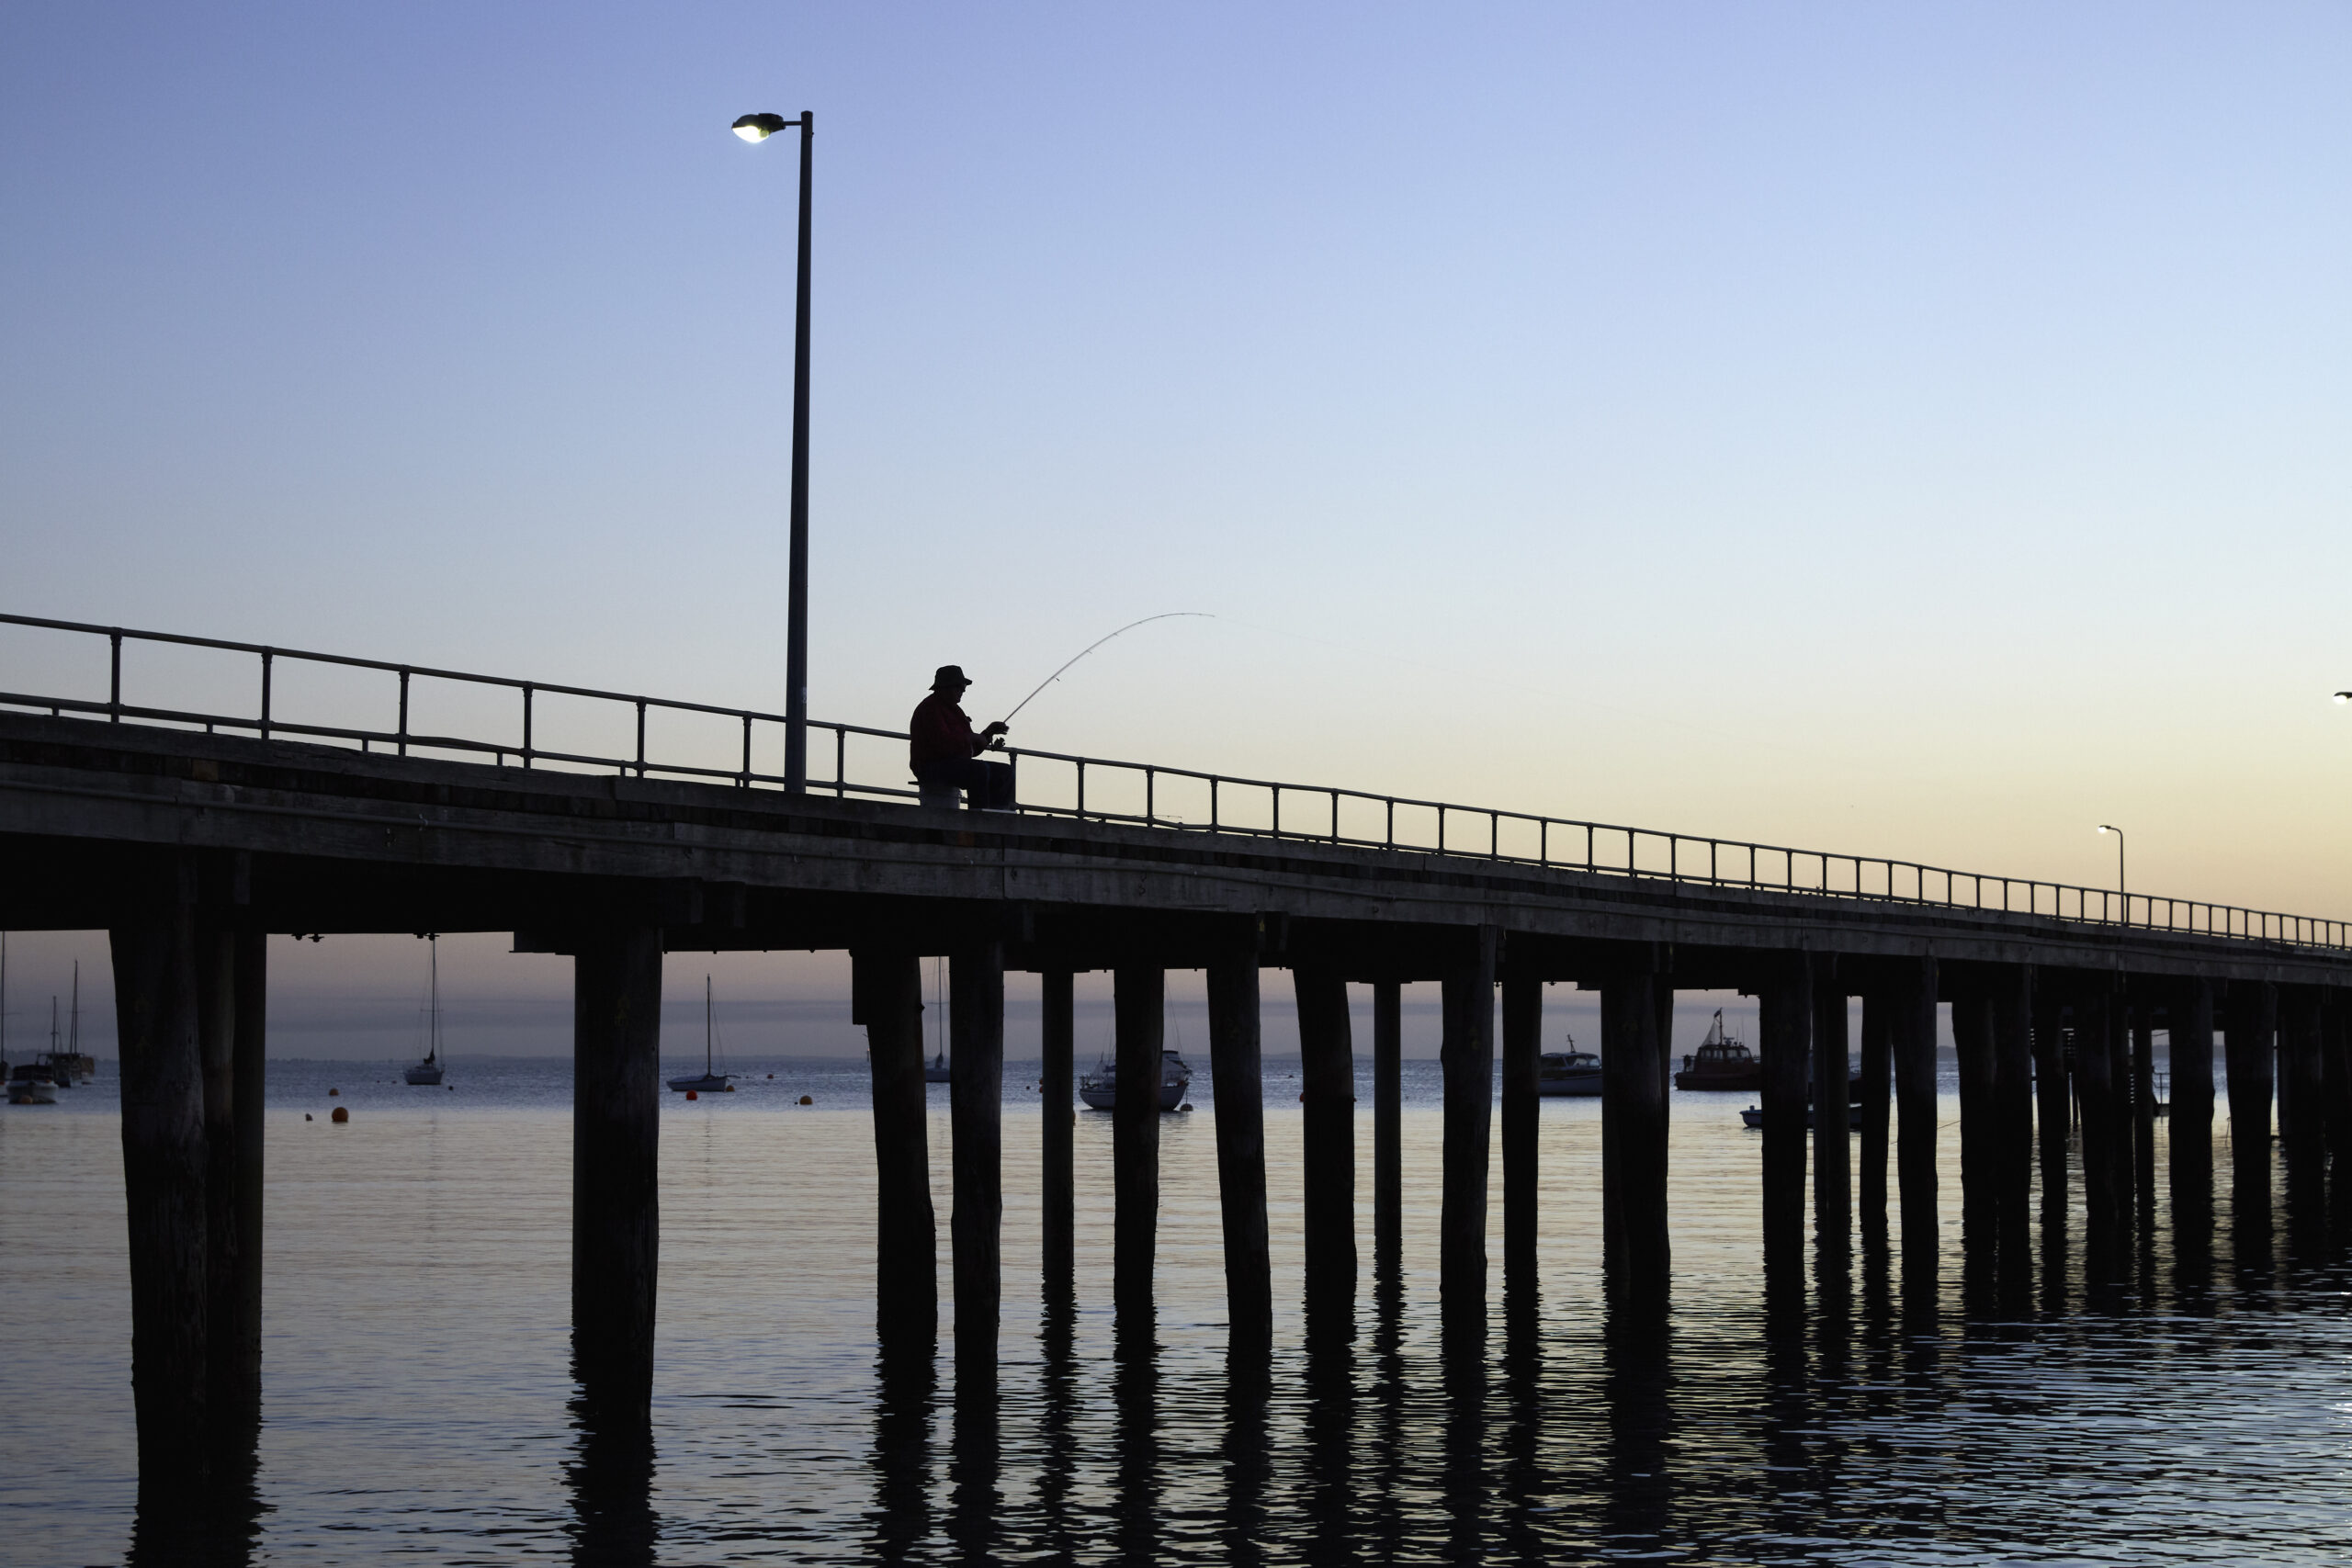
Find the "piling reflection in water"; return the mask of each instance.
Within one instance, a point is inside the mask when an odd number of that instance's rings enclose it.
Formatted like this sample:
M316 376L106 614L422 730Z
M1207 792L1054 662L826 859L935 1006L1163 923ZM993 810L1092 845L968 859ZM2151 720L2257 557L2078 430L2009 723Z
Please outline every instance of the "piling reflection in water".
M574 1371L581 1387L569 1407L577 1442L564 1477L571 1497L571 1561L581 1568L644 1568L655 1562L660 1522L650 1501L655 1453L652 1430L630 1387L613 1393L581 1377L582 1364L575 1359Z

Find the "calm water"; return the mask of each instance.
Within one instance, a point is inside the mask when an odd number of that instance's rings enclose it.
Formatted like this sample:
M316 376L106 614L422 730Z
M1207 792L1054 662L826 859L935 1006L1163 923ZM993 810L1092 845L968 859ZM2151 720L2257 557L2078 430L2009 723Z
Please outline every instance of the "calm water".
M1209 1085L1164 1126L1158 1324L1150 1343L1115 1343L1110 1313L1109 1121L1081 1114L1077 1300L1051 1312L1038 1301L1035 1066L1010 1067L1001 1398L958 1404L951 1360L882 1386L871 1340L871 1147L861 1064L738 1063L757 1076L741 1095L664 1106L661 1330L651 1454L581 1428L568 1375L569 1065L461 1062L455 1093L402 1088L387 1066L272 1065L266 1402L254 1559L276 1562L2340 1562L2352 1553L2352 1280L2332 1266L2233 1268L2224 1143L2217 1265L2174 1258L2165 1217L2121 1281L2086 1290L2077 1262L2029 1321L1962 1318L1955 1100L1943 1111L1944 1311L1931 1332L1905 1333L1880 1271L1858 1260L1849 1303L1766 1342L1757 1215L1758 1139L1737 1124L1742 1096L1673 1097L1675 1303L1664 1337L1610 1327L1599 1284L1599 1109L1589 1100L1544 1104L1542 1300L1502 1310L1498 1190L1492 1204L1497 1309L1482 1348L1442 1358L1435 1309L1438 1131L1434 1064L1408 1064L1406 1253L1398 1291L1372 1285L1369 1113L1358 1122L1363 1288L1351 1339L1301 1345L1295 1068L1270 1063L1268 1135L1279 1322L1272 1377L1234 1379L1226 1361ZM136 1516L119 1145L107 1081L56 1108L0 1110L0 1328L9 1348L0 1440L0 1562L56 1565L123 1561ZM945 1344L948 1116L941 1086L932 1129Z

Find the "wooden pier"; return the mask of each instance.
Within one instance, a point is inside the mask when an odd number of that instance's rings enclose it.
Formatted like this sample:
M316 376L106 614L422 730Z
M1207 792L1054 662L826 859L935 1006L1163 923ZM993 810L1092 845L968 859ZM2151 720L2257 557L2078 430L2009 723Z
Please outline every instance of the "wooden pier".
M1951 1003L1961 1072L1965 1242L1990 1301L2030 1302L2036 1156L2044 1239L2064 1224L2068 1121L2078 1116L2090 1254L2118 1250L2154 1213L2150 1032L2172 1034L2169 1195L2176 1224L2210 1223L2213 1032L2223 1037L2240 1232L2267 1225L2274 1080L2296 1213L2324 1213L2352 1138L2346 1041L2352 935L2341 924L1751 845L1435 806L1433 834L1397 827L1433 804L1140 768L1141 788L1114 805L1100 761L1023 755L1023 810L982 815L920 807L899 779L848 775L848 741L888 735L835 726L835 777L790 795L751 769L751 714L741 770L647 757L643 697L583 694L638 706L635 756L560 755L535 748L525 683L522 743L417 735L406 725L411 678L459 676L346 660L400 677L398 730L332 729L257 715L163 713L105 702L0 692L0 924L109 931L116 962L141 1472L199 1485L221 1424L250 1420L258 1397L266 938L270 933L497 931L575 962L574 1336L580 1379L600 1409L642 1418L652 1385L657 1255L657 1009L666 953L833 948L854 956L853 1013L872 1045L877 1328L886 1353L928 1358L937 1334L936 1223L927 1183L920 959L948 959L955 1141L949 1222L958 1395L993 1384L1001 1280L1003 992L1009 970L1043 976L1046 1103L1069 1100L1074 975L1109 971L1115 986L1115 1303L1124 1344L1148 1341L1159 1182L1158 1100L1166 971L1206 970L1230 1328L1238 1354L1263 1355L1272 1325L1258 1032L1262 975L1287 969L1305 1060L1306 1307L1314 1323L1348 1323L1359 1286L1349 986L1372 990L1374 1278L1392 1289L1400 1248L1399 987L1433 981L1444 997L1440 1283L1447 1337L1481 1337L1490 1307L1487 1208L1499 1004L1505 1292L1535 1292L1535 1062L1547 984L1597 991L1601 1010L1603 1257L1612 1310L1653 1315L1670 1301L1668 1022L1677 989L1738 990L1760 998L1764 1122L1759 1178L1767 1278L1802 1279L1809 1164L1813 1238L1834 1268L1849 1241L1883 1251L1896 1203L1905 1310L1938 1310L1936 1043L1939 1004ZM1073 1177L1068 1119L1043 1118L1044 1260L1050 1300L1071 1291ZM1862 1003L1861 1174L1847 1184L1847 1024ZM1168 820L1156 793L1206 781L1210 819ZM1074 763L1077 792L1043 787L1047 767ZM1236 803L1254 789L1273 798L1253 820ZM1808 1160L1806 1103L1822 1108Z

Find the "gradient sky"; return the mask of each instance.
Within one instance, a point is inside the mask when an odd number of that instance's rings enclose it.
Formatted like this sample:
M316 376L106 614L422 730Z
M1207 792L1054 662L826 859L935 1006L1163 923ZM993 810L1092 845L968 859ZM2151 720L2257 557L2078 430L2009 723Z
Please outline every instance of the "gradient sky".
M0 8L0 608L780 707L794 148L728 136L741 111L816 112L813 706L819 716L897 726L942 660L968 666L983 718L1121 620L1187 609L1098 653L1022 716L1021 742L2092 883L2113 877L2112 820L2129 828L2134 888L2349 916L2342 600L2352 540L2352 11L2324 5L770 6L62 5ZM0 670L51 670L17 638L0 638Z

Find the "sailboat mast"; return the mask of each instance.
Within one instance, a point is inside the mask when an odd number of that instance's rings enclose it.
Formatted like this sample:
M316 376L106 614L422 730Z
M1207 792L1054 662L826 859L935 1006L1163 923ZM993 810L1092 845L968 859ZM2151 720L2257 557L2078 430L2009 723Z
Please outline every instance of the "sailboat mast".
M68 1051L78 1055L78 959L74 962L68 1041Z
M706 974L706 1078L711 1075L713 1068L714 1021L711 976Z
M428 1061L437 1062L437 1051L440 1031L437 988L437 934L429 939Z

